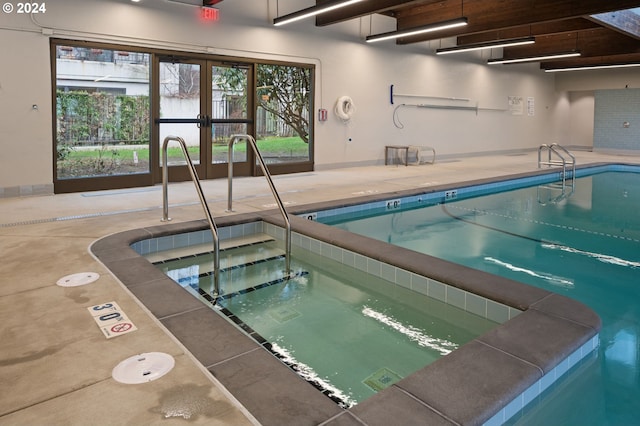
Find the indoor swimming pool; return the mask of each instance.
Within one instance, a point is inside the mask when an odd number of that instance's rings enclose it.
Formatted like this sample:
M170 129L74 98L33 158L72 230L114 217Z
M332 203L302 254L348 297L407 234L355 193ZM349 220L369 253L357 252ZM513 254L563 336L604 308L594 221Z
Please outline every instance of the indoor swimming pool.
M585 364L547 391L546 395L510 421L515 424L541 424L622 425L635 424L640 410L640 288L640 216L640 174L637 168L622 166L581 170L574 188L569 181L564 189L548 182L523 181L513 184L530 186L495 193L495 183L480 190L454 189L430 198L424 195L389 200L370 205L337 209L333 212L313 212L314 219L371 238L568 296L585 304L598 313L603 322L597 359Z
M318 424L342 419L377 425L383 419L411 424L418 422L499 425L517 418L544 394L564 386L594 362L599 342L600 318L585 305L553 292L401 247L318 222L348 209L363 210L372 199L383 211L412 212L407 206L423 206L447 196L462 200L466 189L441 187L397 192L390 201L382 193L345 201L330 201L291 208L292 275L284 273L282 254L285 234L281 217L274 211L256 212L216 218L220 240L220 258L221 296L215 300L211 279L212 259L196 255L212 250L212 234L205 221L165 224L126 231L97 240L90 250L205 369L263 424ZM327 356L324 349L329 339L345 333L338 346L353 340L362 351L344 373L331 366L315 366L308 382L299 378L309 371L305 352L318 352L322 362L335 360L348 364L341 356ZM399 340L431 364L423 366L395 359ZM556 178L530 173L532 180L548 182ZM382 353L382 361L362 362L373 353ZM292 325L292 336L286 336L281 328ZM433 344L425 352L418 342ZM408 225L395 219L393 227ZM500 182L480 182L493 187ZM357 385L339 383L344 378ZM273 409L296 406L295 410ZM378 329L371 332L363 323ZM271 344L265 336L276 337Z
M498 325L497 322L397 285L382 278L299 248L294 250L291 262L292 274L289 279L284 272L285 265L281 243L267 237L258 242L227 248L221 251L220 289L222 295L215 306L261 343L266 344L272 352L300 375L342 406L347 409L447 354ZM185 248L165 250L151 253L149 259L164 259L153 263L198 298L211 297L214 291L212 278L213 256L210 252L200 253L196 245L196 254L185 256Z

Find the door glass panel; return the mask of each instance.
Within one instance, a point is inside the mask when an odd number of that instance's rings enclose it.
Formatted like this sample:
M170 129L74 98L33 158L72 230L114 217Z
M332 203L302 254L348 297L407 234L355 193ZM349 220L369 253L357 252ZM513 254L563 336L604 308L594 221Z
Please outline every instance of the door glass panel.
M257 64L257 100L258 104L256 120L256 133L260 150L266 163L280 163L310 161L310 143L309 114L311 110L311 69L297 66L270 64Z
M231 136L237 134L247 134L247 125L244 123L212 123L212 164L228 163L228 144ZM247 161L247 144L245 140L240 140L235 145L233 149L233 162L235 163Z
M200 115L200 75L201 69L199 64L160 62L159 75L160 83L159 87L160 93L160 118L183 119L197 119ZM196 123L161 123L159 127L159 153L166 136L178 136L184 139L192 162L198 165L200 161L200 129ZM168 151L168 166L185 165L186 161L178 144L169 142ZM162 155L160 155L160 162L162 165Z
M150 109L149 98L150 54L94 48L57 45L56 53L56 178L60 180L88 177L149 173Z
M216 123L215 120L247 120L247 97L248 71L247 67L212 66L212 118L213 122L212 127L212 164L226 163L228 159L228 143L231 136L237 134L247 134L247 123ZM233 152L233 162L247 162L247 151L246 140L236 142Z

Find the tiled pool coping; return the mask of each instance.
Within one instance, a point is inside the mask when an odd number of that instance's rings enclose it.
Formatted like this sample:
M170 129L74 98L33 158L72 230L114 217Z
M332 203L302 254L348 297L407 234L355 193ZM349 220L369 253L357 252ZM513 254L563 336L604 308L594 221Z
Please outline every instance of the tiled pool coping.
M127 231L103 238L91 245L91 251L149 310L188 350L203 365L263 424L385 425L390 424L498 424L519 410L598 345L599 317L584 305L560 295L441 260L297 217L290 217L294 231L314 239L452 286L522 311L519 315L441 359L348 410L342 409L321 394L219 315L176 284L129 246L137 241L207 228L204 221L169 224ZM300 206L290 213L324 210L357 202L365 202L448 189L435 187L366 197L356 200ZM277 212L259 212L215 219L219 227L262 221L281 226ZM540 175L534 173L503 177L508 178ZM448 186L457 188L471 183Z
M423 203L427 204L441 203L453 199L460 199L473 197L497 191L506 191L533 185L538 185L558 181L561 177L561 173L543 169L537 172L514 175L503 180L487 179L464 182L454 185L447 185L445 189L440 186L400 192L389 194L380 194L360 198L356 201L351 200L343 205L335 205L325 209L323 204L313 206L318 209L311 209L307 205L301 216L310 220L322 221L327 218L342 215L364 214L372 210L390 210L408 204L415 206ZM614 164L592 164L576 168L576 178L607 171L640 172L640 167L636 165ZM451 199L447 194L455 193Z

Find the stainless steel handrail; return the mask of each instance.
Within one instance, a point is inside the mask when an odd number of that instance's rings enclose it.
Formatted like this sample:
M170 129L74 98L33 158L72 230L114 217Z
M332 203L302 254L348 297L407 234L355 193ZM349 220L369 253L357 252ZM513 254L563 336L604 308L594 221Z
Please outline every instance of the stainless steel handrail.
M241 134L231 135L228 145L228 207L227 211L232 212L232 191L233 169L233 147L238 140L246 139L254 152L273 195L285 223L286 230L285 241L285 273L289 274L291 271L290 265L291 249L291 224L283 203L276 189L272 179L261 154L258 149L255 139L251 135Z
M185 141L181 138L176 136L167 136L164 140L162 148L162 175L163 197L163 217L162 221L169 221L172 219L168 217L168 158L167 149L169 141L175 141L179 143L187 163L187 166L207 219L213 238L214 260L214 293L213 297L216 298L220 295L219 280L220 263L219 248L219 240L216 226L205 198L200 183L195 167L192 162L188 153Z
M573 171L575 171L575 165L576 161L575 156L568 151L565 147L556 143L554 143L550 146L553 148L557 148L559 149L568 155L571 159L572 160L568 163L573 166ZM561 153L560 156L562 156Z
M550 144L552 145L543 144L538 147L538 169L543 165L549 166L562 166L563 169L562 174L562 182L563 188L566 184L567 164L571 165L572 188L575 188L575 170L576 160L574 155L570 153L567 149L556 143ZM547 161L542 161L542 151L546 149L547 153ZM552 160L552 151L560 160ZM570 161L561 153L563 152L570 157Z
M572 196L575 190L575 185L573 185L569 191L566 190L566 185L558 187L551 185L538 185L537 190L537 199L539 204L543 206L550 204L556 204ZM543 197L541 189L547 190L546 197ZM559 189L560 193L556 195L552 192Z

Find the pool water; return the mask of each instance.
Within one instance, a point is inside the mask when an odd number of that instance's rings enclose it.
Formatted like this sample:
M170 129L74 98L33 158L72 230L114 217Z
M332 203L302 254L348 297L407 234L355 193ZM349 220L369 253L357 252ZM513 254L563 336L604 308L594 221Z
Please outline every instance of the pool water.
M426 206L404 208L378 214L368 212L357 218L335 217L321 220L344 229L437 257L566 295L586 304L599 314L603 322L597 359L583 365L551 389L547 395L510 421L515 424L618 425L638 424L640 409L640 217L640 173L608 172L577 179L574 192L567 188L566 197L561 197L559 190L547 186L536 186Z
M284 263L279 241L221 251L221 298L217 303L218 308L255 337L266 339L273 352L300 375L344 407L352 406L436 360L498 325L497 323L391 283L383 279L296 247L292 259L293 278L287 279L283 273ZM210 253L185 259L167 260L156 266L197 296L212 293L212 259Z

